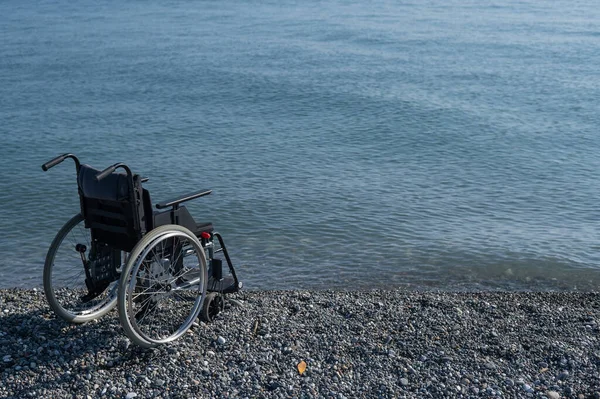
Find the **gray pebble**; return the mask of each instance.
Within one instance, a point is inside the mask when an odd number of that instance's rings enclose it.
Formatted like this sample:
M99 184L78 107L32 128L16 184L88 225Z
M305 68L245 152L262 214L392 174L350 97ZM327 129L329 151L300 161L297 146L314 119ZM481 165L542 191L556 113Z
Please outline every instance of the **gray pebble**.
M565 370L563 371L558 375L558 379L563 380L568 378L569 376L569 372Z
M243 312L238 308L225 309L216 322L198 324L194 334L186 334L173 343L148 350L127 344L117 317L104 317L83 325L70 325L52 317L44 297L25 290L0 290L0 310L4 303L10 303L11 326L0 321L0 397L70 397L74 391L78 397L168 397L273 397L339 398L418 397L548 397L593 397L597 386L597 366L600 356L595 335L582 335L582 324L594 325L586 317L600 320L600 296L584 293L418 293L398 291L346 292L320 291L304 294L297 292L246 292L235 295L245 301ZM297 368L302 360L309 365L303 374Z
M495 367L497 367L495 363L490 361L485 364L485 367L490 370L493 370L497 368Z

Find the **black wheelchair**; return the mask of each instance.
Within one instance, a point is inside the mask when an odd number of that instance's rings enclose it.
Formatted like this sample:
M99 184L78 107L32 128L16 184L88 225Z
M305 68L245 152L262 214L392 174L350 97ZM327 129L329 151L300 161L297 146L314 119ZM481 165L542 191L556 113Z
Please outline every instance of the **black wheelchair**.
M221 235L215 231L212 224L196 222L182 203L210 194L210 190L197 191L155 204L158 210L153 210L149 192L141 186L147 179L133 173L126 164L117 163L101 171L81 163L75 155L68 153L59 156L41 166L44 172L69 158L75 162L81 211L64 225L53 240L46 257L43 275L44 292L51 307L58 316L71 323L83 323L103 316L117 305L121 325L130 339L142 347L152 347L175 340L186 332L199 316L209 322L224 308L225 295L239 291L243 285L238 279ZM223 260L229 268L223 271ZM115 172L122 168L126 173Z

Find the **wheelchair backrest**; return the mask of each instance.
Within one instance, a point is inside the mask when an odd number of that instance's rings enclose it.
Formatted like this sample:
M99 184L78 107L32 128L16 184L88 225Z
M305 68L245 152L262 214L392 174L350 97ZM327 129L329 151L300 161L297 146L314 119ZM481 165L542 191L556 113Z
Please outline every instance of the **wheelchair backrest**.
M107 244L116 249L130 252L146 231L146 219L144 209L144 197L150 197L144 195L139 176L134 174L131 182L126 175L121 173L112 173L100 181L96 181L96 175L101 172L87 165L81 165L78 175L78 184L81 206L81 211L84 217L86 227L91 229L93 239Z

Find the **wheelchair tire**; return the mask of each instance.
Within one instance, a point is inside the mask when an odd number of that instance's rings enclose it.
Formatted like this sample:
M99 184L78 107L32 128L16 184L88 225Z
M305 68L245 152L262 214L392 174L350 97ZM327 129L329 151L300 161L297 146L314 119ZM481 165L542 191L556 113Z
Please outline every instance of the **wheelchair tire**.
M211 292L207 294L202 307L201 318L204 322L212 322L218 314L223 309L224 305L223 295L216 292Z
M89 251L91 238L90 230L84 227L84 219L81 214L77 214L68 221L58 232L51 245L46 256L43 274L43 281L44 291L49 304L57 316L69 322L77 324L86 322L100 317L106 314L117 304L117 281L112 283L98 296L89 300L84 300L84 296L88 291L85 281L86 276L81 257L82 253L76 251L75 246L82 244L87 248L83 254L87 258Z
M206 295L207 278L207 268L205 254L200 242L190 230L178 225L164 225L156 228L145 235L135 246L121 276L118 292L118 305L120 322L127 335L134 343L143 347L152 347L173 341L185 333L192 325L202 309L202 304Z

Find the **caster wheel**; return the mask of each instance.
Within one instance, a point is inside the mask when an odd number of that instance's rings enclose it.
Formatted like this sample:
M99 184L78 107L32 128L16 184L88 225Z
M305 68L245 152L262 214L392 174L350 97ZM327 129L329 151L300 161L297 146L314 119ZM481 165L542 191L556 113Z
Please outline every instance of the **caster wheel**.
M223 308L223 296L215 292L211 292L206 295L203 305L201 313L202 320L206 322L211 322Z

